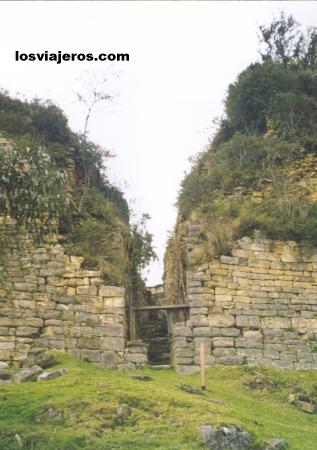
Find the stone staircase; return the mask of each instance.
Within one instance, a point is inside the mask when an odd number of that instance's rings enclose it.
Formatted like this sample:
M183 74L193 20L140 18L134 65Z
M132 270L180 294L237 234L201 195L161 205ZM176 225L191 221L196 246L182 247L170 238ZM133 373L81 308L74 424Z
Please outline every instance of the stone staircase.
M170 346L168 330L167 326L167 322L165 318L152 318L149 320L144 321L139 324L140 329L140 333L143 341L149 345L148 354L149 364L157 366L158 365L170 365Z

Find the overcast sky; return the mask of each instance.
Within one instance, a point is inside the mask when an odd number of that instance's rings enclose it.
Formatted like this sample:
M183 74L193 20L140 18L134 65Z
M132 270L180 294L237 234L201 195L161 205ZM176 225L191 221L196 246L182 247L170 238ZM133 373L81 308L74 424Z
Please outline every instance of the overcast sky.
M65 111L73 131L84 131L85 107L76 101L76 91L89 97L89 82L114 96L114 101L99 105L92 115L89 127L89 137L117 155L108 162L110 176L125 192L132 205L138 213L147 212L152 216L149 226L160 261L152 265L147 276L149 285L160 283L163 271L163 256L168 231L172 231L176 218L175 202L182 178L190 167L189 158L205 148L213 131L212 120L223 113L223 100L228 86L245 67L258 59L257 26L269 22L282 11L293 15L303 26L317 26L317 2L249 2L154 2L11 2L0 2L0 66L1 70L0 87L25 98L51 99ZM130 62L64 62L59 65L48 62L16 62L13 55L16 50L27 52L58 51L80 53L130 53ZM108 83L100 83L106 77Z

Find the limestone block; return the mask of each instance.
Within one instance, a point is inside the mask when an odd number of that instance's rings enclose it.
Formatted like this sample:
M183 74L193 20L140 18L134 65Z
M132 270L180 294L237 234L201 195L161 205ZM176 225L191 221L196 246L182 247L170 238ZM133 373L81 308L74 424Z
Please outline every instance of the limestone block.
M11 357L10 358L11 352L8 350L0 350L0 361L10 361Z
M102 297L108 297L106 298L113 297L124 297L125 295L125 289L120 287L112 286L103 286L99 288L99 295Z
M234 339L229 337L214 337L216 338L212 338L212 343L214 348L220 347L223 348L230 347L234 347Z
M64 337L61 337L61 339L57 339L57 337L54 337L54 339L49 338L48 341L47 347L50 348L60 350L64 350L65 348L65 346Z
M298 318L293 318L291 319L292 325L292 327L299 329L310 330L315 329L313 330L317 330L317 317L316 319Z
M280 329L284 329L291 328L292 324L291 320L287 318L283 318L277 317L271 318L267 317L262 319L262 323L264 328Z
M255 330L243 330L243 337L247 339L262 339L262 335L261 331Z
M224 255L220 257L220 261L225 264L229 264L232 265L240 263L239 262L239 258L237 257L235 257L225 256Z
M264 357L267 358L271 359L272 360L279 359L280 355L280 353L276 351L268 351L264 350Z
M36 289L36 284L28 283L19 282L15 282L14 285L14 289L18 291L29 292L34 292Z
M88 361L93 362L100 362L101 358L101 355L100 350L82 349L81 352L81 358Z
M226 328L233 327L235 324L235 317L229 314L213 314L209 315L209 325L212 327L228 327Z
M222 335L222 331L221 330L223 329L216 327L210 327L211 333L211 337L218 337Z
M124 336L124 332L125 332L124 328L122 325L108 324L110 325L105 325L101 328L103 328L104 336L111 336L115 337Z
M236 355L236 350L235 348L231 348L228 347L224 348L214 348L212 352L213 355L217 357L234 356Z
M227 337L236 337L240 336L240 330L236 328L221 328L221 335Z
M172 362L173 362L174 365L193 365L193 358L185 358L177 357L179 358L174 358Z
M189 348L178 348L173 352L173 356L177 358L180 357L190 358L194 357L194 353L193 349Z
M190 312L191 315L208 315L208 313L209 309L207 307L203 307L197 308L191 307Z
M0 342L0 350L13 350L15 347L15 342Z
M241 348L237 348L236 350L237 356L247 357L256 358L263 358L263 351L259 349L253 349Z
M208 316L204 315L195 315L191 317L191 322L193 327L204 327L209 325Z
M98 349L100 346L100 339L95 337L84 337L82 338L78 338L77 345L78 348L85 349Z
M183 366L184 365L180 365L175 367L176 373L182 375L191 375L199 371L200 369L201 368L197 365L195 366L191 365L187 365Z
M86 321L93 322L98 322L98 316L97 314L81 312L75 312L76 322L80 322L78 323L84 322L88 322Z
M13 301L13 306L17 309L29 309L34 310L35 308L36 303L33 301L28 300L24 301L23 300L19 300L17 301Z
M294 363L291 361L284 361L276 360L272 362L272 366L277 368L286 369L293 369L294 367Z
M101 354L100 360L101 364L105 366L106 367L111 367L117 364L119 359L117 355L114 351L103 351Z
M217 362L221 364L228 365L241 365L246 364L246 360L245 357L239 356L222 356L218 358Z
M97 287L95 286L78 286L77 289L77 295L95 296L97 296Z
M37 314L39 318L44 319L58 319L60 318L62 313L59 311L47 309L42 310L40 309Z
M208 354L206 355L205 356L205 365L208 367L212 366L216 363L216 359L213 355L209 354ZM194 357L193 361L195 365L199 365L200 363L200 358L198 354Z
M148 359L146 354L141 354L127 353L125 356L125 358L127 362L131 362L137 364L147 364L148 360Z
M18 336L33 336L37 334L38 332L38 328L30 327L19 327L18 329L17 327L16 334Z
M124 338L120 337L106 337L100 339L100 344L101 342L100 348L104 350L123 351L125 346L125 342Z
M74 256L70 256L70 262L74 264L75 264L75 266L79 268L83 261L84 261L84 257Z
M208 325L208 327L195 327L193 330L193 336L198 337L196 336L205 337L210 337L211 335L211 329Z
M37 318L26 318L25 320L25 324L26 326L35 327L42 327L44 323L43 319Z
M212 306L213 304L213 299L211 300L207 299L203 299L201 300L193 300L189 301L189 304L191 308L208 308Z

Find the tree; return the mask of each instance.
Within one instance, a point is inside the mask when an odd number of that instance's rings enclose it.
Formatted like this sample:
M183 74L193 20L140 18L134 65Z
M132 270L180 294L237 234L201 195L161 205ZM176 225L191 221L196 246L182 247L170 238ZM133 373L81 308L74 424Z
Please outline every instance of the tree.
M309 28L306 36L301 32L298 24L292 15L286 17L283 11L278 19L274 19L268 27L264 26L260 26L261 37L260 35L261 44L265 47L260 53L263 61L272 60L281 63L285 66L291 63L298 63L308 67L314 67L316 63L317 53L317 37L316 28Z

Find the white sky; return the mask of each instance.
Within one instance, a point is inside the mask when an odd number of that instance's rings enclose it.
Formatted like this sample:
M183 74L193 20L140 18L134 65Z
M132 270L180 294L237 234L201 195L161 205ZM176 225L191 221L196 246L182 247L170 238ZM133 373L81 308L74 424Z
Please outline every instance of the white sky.
M28 98L50 98L64 110L74 131L83 131L85 109L76 100L75 91L86 93L85 83L95 79L98 85L105 74L109 82L104 87L104 91L117 94L114 102L98 106L90 121L90 138L118 155L109 161L110 176L125 191L137 212L148 212L152 218L148 227L154 235L154 244L161 262L152 264L147 278L149 285L160 283L163 270L163 255L168 231L172 231L176 218L174 205L183 175L191 167L187 159L204 149L213 131L212 119L222 114L224 97L227 87L246 66L258 59L257 29L259 25L270 22L273 16L278 16L281 10L293 15L304 26L317 26L317 2L265 2L189 2L132 2L0 2L0 87ZM47 62L15 62L14 57L15 49L21 52L58 52L130 53L130 61L121 63L95 62L65 62L59 65Z

